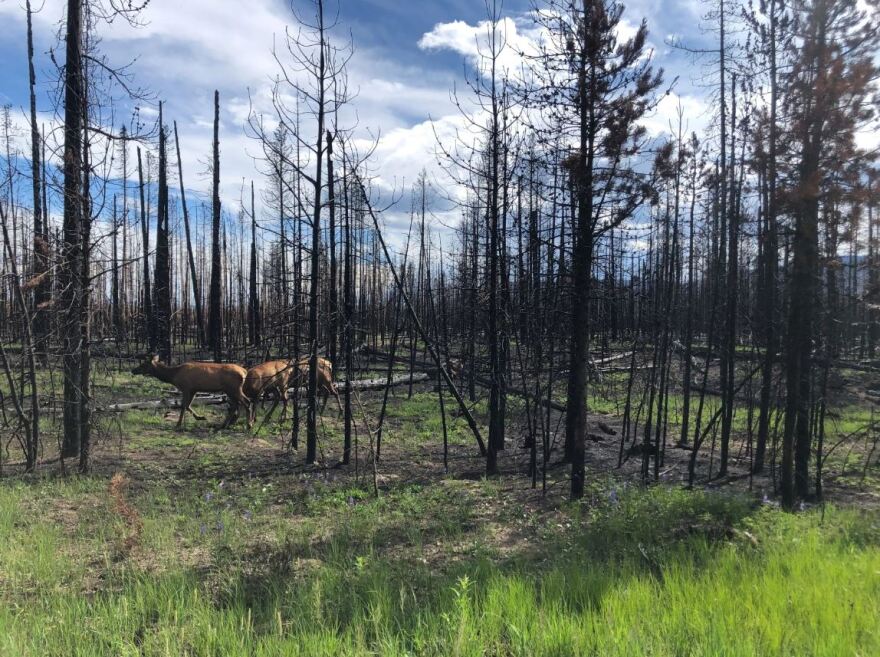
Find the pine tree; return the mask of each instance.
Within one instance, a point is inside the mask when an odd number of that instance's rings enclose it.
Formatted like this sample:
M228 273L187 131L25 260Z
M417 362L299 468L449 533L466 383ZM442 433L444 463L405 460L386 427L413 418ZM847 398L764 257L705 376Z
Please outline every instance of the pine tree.
M662 71L654 72L646 52L647 25L643 21L633 38L622 40L617 34L624 6L612 0L550 0L539 17L555 44L542 55L545 83L555 88L548 109L551 115L566 116L578 146L563 163L569 174L575 212L572 260L572 287L570 302L568 400L566 408L566 450L572 466L571 495L576 500L584 494L584 445L587 429L587 398L591 296L591 273L596 242L602 235L628 218L650 195L651 189L633 167L633 159L639 151L645 132L639 121L653 105L655 93L662 83Z
M794 224L785 356L786 398L782 464L782 497L785 508L792 508L796 497L805 498L809 495L809 466L812 444L811 409L813 401L813 349L817 336L814 303L818 296L820 207L831 177L842 165L858 155L854 140L855 130L873 117L872 96L876 89L878 69L873 60L880 41L876 2L871 3L875 10L871 16L861 9L856 0L803 0L792 5L795 16L793 47L796 51L789 77L788 111L793 118L792 135L798 148L793 172L795 185L789 192Z

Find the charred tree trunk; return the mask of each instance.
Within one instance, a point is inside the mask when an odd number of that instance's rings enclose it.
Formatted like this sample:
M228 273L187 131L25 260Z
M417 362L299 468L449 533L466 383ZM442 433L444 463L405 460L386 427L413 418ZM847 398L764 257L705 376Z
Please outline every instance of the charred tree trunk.
M139 191L142 239L142 283L143 287L142 310L144 321L145 341L150 352L154 352L156 345L155 316L153 310L150 279L149 260L149 223L145 197L145 189L142 157L140 148L137 149L139 184Z
M31 134L31 162L33 205L33 274L40 281L34 291L33 329L34 337L34 348L37 360L44 366L48 364L48 342L50 330L49 318L45 306L50 298L50 281L48 276L49 252L46 236L48 228L43 222L44 205L42 196L43 190L43 182L41 176L41 138L37 123L33 35L32 26L32 14L30 0L26 0L28 65L29 69L29 91Z
M249 272L249 287L248 316L249 340L251 345L257 347L261 346L261 318L260 303L257 276L258 270L257 257L255 199L254 184L252 180L251 185L251 238Z
M318 294L320 282L319 277L319 268L322 197L322 177L324 150L323 143L325 128L326 63L325 54L326 47L324 29L322 0L317 1L318 16L319 47L317 80L318 84L316 145L315 150L315 176L313 182L313 202L311 232L311 245L308 336L310 360L308 379L307 406L307 444L306 463L311 464L315 462L317 457L317 380L318 358L318 319L319 315Z
M213 189L212 224L211 275L209 297L209 341L215 362L221 362L223 349L222 338L223 333L221 287L222 268L220 236L221 222L221 205L219 193L220 168L219 155L219 92L215 90L214 97L214 128L212 173Z
M777 154L777 115L778 93L776 49L777 45L777 0L770 0L769 9L770 101L770 110L767 165L765 238L763 246L763 313L765 348L762 370L758 432L752 471L756 473L763 471L770 426L773 370L778 348L778 338L776 329L778 258L778 236L776 214Z
M188 207L186 202L185 189L182 168L182 162L176 120L173 125L174 127L175 145L177 157L179 183L186 241L187 254L196 315L198 338L198 345L202 348L206 346L206 339L201 295L192 246Z
M82 256L82 227L85 220L83 202L83 129L85 118L82 114L86 92L82 67L82 27L83 9L81 0L68 0L67 7L66 46L66 61L64 71L65 110L63 171L64 175L64 212L61 278L62 322L64 394L62 457L69 458L79 456L81 436L81 396L80 381L81 363L80 324Z
M159 103L159 159L156 242L155 289L156 318L158 331L157 336L159 355L163 362L170 363L171 359L171 289L169 235L166 136L163 121L163 103Z
M329 129L326 133L327 163L328 210L329 220L328 230L329 244L329 323L328 350L329 358L332 363L337 363L337 347L340 319L338 307L336 240L336 211L333 163L333 135Z

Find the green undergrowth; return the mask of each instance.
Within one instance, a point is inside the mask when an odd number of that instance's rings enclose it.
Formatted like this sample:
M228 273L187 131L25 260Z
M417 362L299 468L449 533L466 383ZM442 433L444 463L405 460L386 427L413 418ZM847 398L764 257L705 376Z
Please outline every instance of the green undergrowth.
M658 488L646 490L594 483L588 504L550 507L519 497L498 482L441 480L429 486L401 485L376 498L363 488L334 480L332 471L302 473L297 480L132 481L127 494L141 525L121 513L102 478L7 480L0 487L0 654L12 656L224 655L557 655L880 655L880 519L877 514L830 507L790 515L736 496Z
M405 385L398 387L388 401L383 428L383 441L405 446L429 445L435 447L442 445L443 425L439 409L439 401L437 392L417 388L410 398ZM460 414L457 401L444 391L444 401L447 414L446 421L447 438L450 445L472 444L473 436L465 418ZM354 429L360 432L360 440L363 445L368 445L369 437L365 435L364 420L365 413L373 430L377 427L381 404L381 394L375 394L367 398L362 396L362 404L352 401ZM268 439L290 429L290 415L292 408L288 407L288 415L285 424L280 423L281 411L280 405L267 422L262 422L273 404L268 403L265 408L259 407L255 427L255 435ZM325 441L332 445L341 444L343 432L342 418L334 401L330 398L321 416L321 430ZM479 423L487 414L487 405L484 399L468 407Z

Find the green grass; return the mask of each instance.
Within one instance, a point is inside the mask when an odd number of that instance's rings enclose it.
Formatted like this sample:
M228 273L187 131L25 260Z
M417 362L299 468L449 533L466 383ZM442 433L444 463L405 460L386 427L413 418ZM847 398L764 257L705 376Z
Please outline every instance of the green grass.
M588 387L588 409L593 413L616 416L622 416L626 400L626 373L615 373L606 376L602 383L596 383ZM833 441L834 437L851 434L863 429L872 422L871 406L831 401L826 419L826 437ZM683 394L672 389L668 394L668 425L672 428L680 427L682 420ZM736 405L733 421L733 432L743 435L747 433L750 420L748 409L743 401ZM721 405L721 398L716 395L705 395L702 416L702 427L714 418ZM631 402L631 414L634 419L642 400L643 388L639 383L633 387ZM699 386L692 390L690 409L690 423L693 428L698 408L700 391ZM770 408L770 427L779 426L784 412L783 408ZM751 418L751 426L753 434L757 433L759 407L756 401ZM647 410L647 396L645 396L640 421L644 421ZM655 397L654 417L656 418L656 401Z
M430 446L436 458L442 435L436 392L421 390L408 399L403 385L390 400L383 439L394 465L379 466L386 483L378 500L345 470L301 468L302 453L291 461L279 448L277 417L251 442L241 421L234 431L212 432L222 417L223 407L199 408L210 418L203 424L187 416L185 433L173 432L174 421L156 409L101 416L107 437L98 465L111 454L133 480L128 496L144 523L132 550L124 544L133 531L108 497L106 474L65 478L48 475L0 479L0 657L60 656L417 655L567 656L666 655L880 655L880 512L828 507L790 515L731 492L692 492L662 487L643 489L592 479L583 506L537 497L522 477L476 482L436 477L426 483L422 446ZM102 398L157 398L162 384L123 373L100 375L96 395ZM590 386L590 412L617 414L624 377L615 375L609 386ZM341 424L331 399L322 417L321 444L333 459L341 442ZM829 435L838 435L871 419L864 408L843 406L829 423ZM449 419L450 443L470 447L474 441L463 418ZM380 403L375 395L364 400L373 423ZM509 398L511 416L522 414L522 399ZM676 423L679 398L672 396L669 423ZM486 417L485 399L474 407L478 422ZM708 397L705 423L718 401ZM745 429L746 412L738 412L737 427Z
M389 398L383 430L383 440L387 446L389 440L401 446L442 445L443 429L437 392L416 391L410 399L405 385L397 388L393 397ZM444 401L447 414L447 435L449 444L467 445L473 443L473 435L464 417L458 416L458 404L448 393L444 393ZM331 444L342 443L343 425L334 401L330 398L321 419L327 442ZM288 418L283 428L280 422L281 410L280 405L269 421L263 424L264 411L260 408L255 428L259 436L270 440L282 430L289 431L292 407L288 409ZM372 398L369 403L369 414L372 426L377 425L381 398ZM487 402L482 400L473 405L472 413L480 419L487 414ZM354 399L352 403L355 423L362 432L363 415ZM363 444L367 445L368 437L362 437ZM511 399L509 404L515 404L519 400ZM270 403L265 411L272 407Z
M145 523L139 544L130 554L121 545L126 525L114 511L98 478L5 483L0 491L0 655L224 655L871 655L880 653L880 517L832 507L791 516L737 497L663 489L613 491L595 484L592 506L571 506L548 515L514 502L498 483L443 481L428 487L401 485L376 500L358 487L341 487L316 475L301 488L254 480L158 485L131 495ZM498 539L497 527L517 527L519 539Z
M414 444L423 444L427 442L438 444L442 441L442 422L439 410L438 396L436 392L415 392L411 398L407 398L405 386L397 390L397 399L389 401L386 421L394 438ZM447 425L448 439L450 443L469 444L473 442L473 437L464 417L455 417L458 413L458 406L456 400L444 390L444 402L447 413ZM483 418L487 413L487 400L481 400L471 407L473 416Z

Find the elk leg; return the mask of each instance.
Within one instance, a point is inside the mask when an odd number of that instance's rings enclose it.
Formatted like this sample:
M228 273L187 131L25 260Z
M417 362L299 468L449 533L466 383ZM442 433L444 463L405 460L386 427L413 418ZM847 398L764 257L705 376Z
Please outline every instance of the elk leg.
M228 396L229 408L226 419L220 429L230 428L238 420L241 407L244 407L248 422L248 427L250 427L250 411L251 407L250 400L240 391L232 396Z
M248 418L248 426L250 429L250 411L251 407L250 400L245 396L241 387L232 395L227 395L228 404L230 404L226 419L220 428L223 429L230 427L238 419L239 411L239 407L243 405Z
M336 388L335 384L331 384L330 389L336 400L339 410L341 416L344 415L343 407L342 406L337 388Z
M182 391L181 405L179 418L176 426L176 430L180 431L183 427L183 422L186 411L188 410L193 398L193 393L184 391Z
M344 413L338 393L334 385L331 384L331 386L326 386L322 387L323 401L322 400L321 412L323 415L330 394L333 394L337 402L338 407L341 415L344 415Z
M261 393L258 393L254 399L249 399L250 404L247 411L249 423L250 422L254 421L256 417L256 409L261 397Z
M228 428L237 418L237 403L230 399L228 401L228 407L226 416L218 429L222 430Z
M273 399L273 403L265 417L264 423L269 420L277 408L280 402L281 401L277 399Z
M271 390L272 397L273 403L269 411L266 416L266 422L270 418L282 400L282 396L281 389L276 387Z
M283 423L286 418L289 396L285 388L280 394L282 405L282 413L279 421Z
M192 407L192 405L194 398L194 394L191 398L189 406L187 408L192 415L198 420L203 421L206 419L205 416L200 415L195 412Z
M253 422L252 417L255 417L256 412L255 410L256 402L252 403L250 399L244 394L243 390L240 386L235 395L235 399L237 402L236 407L236 419L238 414L237 412L239 403L244 407L248 420L248 430L252 427Z
M276 399L273 404L268 413L265 415L263 420L259 426L254 433L254 435L258 434L262 428L268 421L271 417L280 402Z
M286 394L279 389L273 389L273 404L266 415L263 424L265 424L271 417L277 408L279 404L283 402L282 422L286 411L286 402L287 404Z

